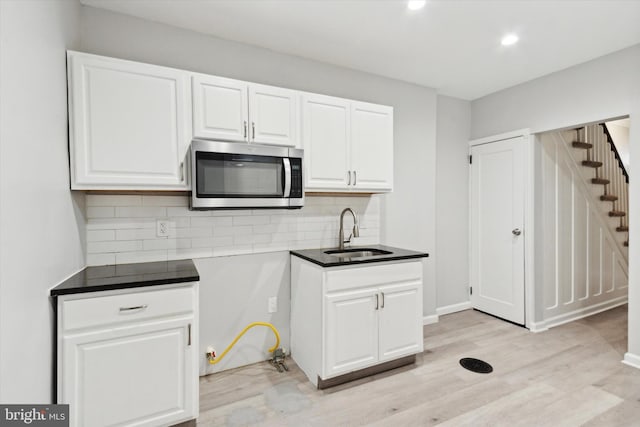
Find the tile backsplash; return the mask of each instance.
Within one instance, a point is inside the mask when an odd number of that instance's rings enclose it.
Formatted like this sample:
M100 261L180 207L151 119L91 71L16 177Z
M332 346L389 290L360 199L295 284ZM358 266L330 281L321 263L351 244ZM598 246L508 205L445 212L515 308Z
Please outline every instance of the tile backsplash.
M360 236L355 243L364 245L380 243L380 195L366 196L341 196L337 197L309 196L305 198L305 206L299 210L273 210L269 209L251 210L189 211L188 196L137 195L106 195L86 194L87 262L88 266L195 258L201 258L298 249L338 246L339 213L346 207L350 207L358 214L360 226ZM157 220L169 221L168 237L157 237ZM351 215L345 216L345 235L350 235L352 224Z

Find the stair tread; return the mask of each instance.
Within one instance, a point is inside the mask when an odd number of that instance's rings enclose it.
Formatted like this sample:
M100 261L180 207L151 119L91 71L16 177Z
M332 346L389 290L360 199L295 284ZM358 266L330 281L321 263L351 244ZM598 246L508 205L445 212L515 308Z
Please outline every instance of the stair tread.
M594 145L586 142L578 141L574 141L573 140L572 145L574 148L591 149L593 146Z
M587 167L598 168L602 167L603 163L598 161L584 160L583 159L582 164L583 166Z
M617 211L611 210L613 211L609 211L609 216L612 217L622 217L626 215L626 213L622 211Z
M618 197L614 195L610 194L604 194L606 195L601 195L600 198L601 201L617 201L618 199Z
M591 182L594 184L605 185L609 184L610 182L610 180L601 178L592 178Z
M627 226L620 226L616 228L616 231L621 232L625 232L629 231L629 227Z

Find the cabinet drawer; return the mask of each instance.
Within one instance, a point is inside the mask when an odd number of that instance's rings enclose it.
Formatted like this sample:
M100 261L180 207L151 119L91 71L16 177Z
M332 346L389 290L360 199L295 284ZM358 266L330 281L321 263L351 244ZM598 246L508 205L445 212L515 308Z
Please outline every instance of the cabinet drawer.
M109 324L136 321L162 316L193 312L195 299L193 287L130 293L106 296L99 296L83 299L66 300L61 303L62 322L60 326L63 331Z
M392 284L396 282L403 282L415 280L422 280L422 262L418 261L416 262L405 262L372 266L371 264L361 267L330 271L326 273L326 292L338 291L355 288L364 287L377 286L383 284Z

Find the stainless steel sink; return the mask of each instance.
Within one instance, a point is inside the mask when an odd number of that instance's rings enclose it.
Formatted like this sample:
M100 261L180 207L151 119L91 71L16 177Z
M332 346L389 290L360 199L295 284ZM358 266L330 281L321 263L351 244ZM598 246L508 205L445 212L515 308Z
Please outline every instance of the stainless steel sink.
M347 258L351 259L356 258L363 258L381 255L387 255L392 254L392 252L374 248L352 248L350 249L340 249L324 251L324 253L333 256L340 258Z

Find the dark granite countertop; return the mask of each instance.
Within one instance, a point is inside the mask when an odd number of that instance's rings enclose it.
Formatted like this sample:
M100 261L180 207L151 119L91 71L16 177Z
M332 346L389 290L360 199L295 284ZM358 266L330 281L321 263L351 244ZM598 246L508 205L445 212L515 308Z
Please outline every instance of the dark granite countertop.
M332 250L337 250L337 248L327 248L300 250L294 250L290 251L291 255L296 256L323 267L331 267L380 262L413 259L428 257L428 253L419 252L382 245L368 245L360 247L349 247L344 249L356 250L361 249L372 248L390 252L390 254L377 255L359 258L345 258L333 256L325 253L325 251Z
M50 295L55 296L100 291L112 290L161 285L199 281L199 274L192 260L179 260L175 261L167 261L87 267L51 290Z

